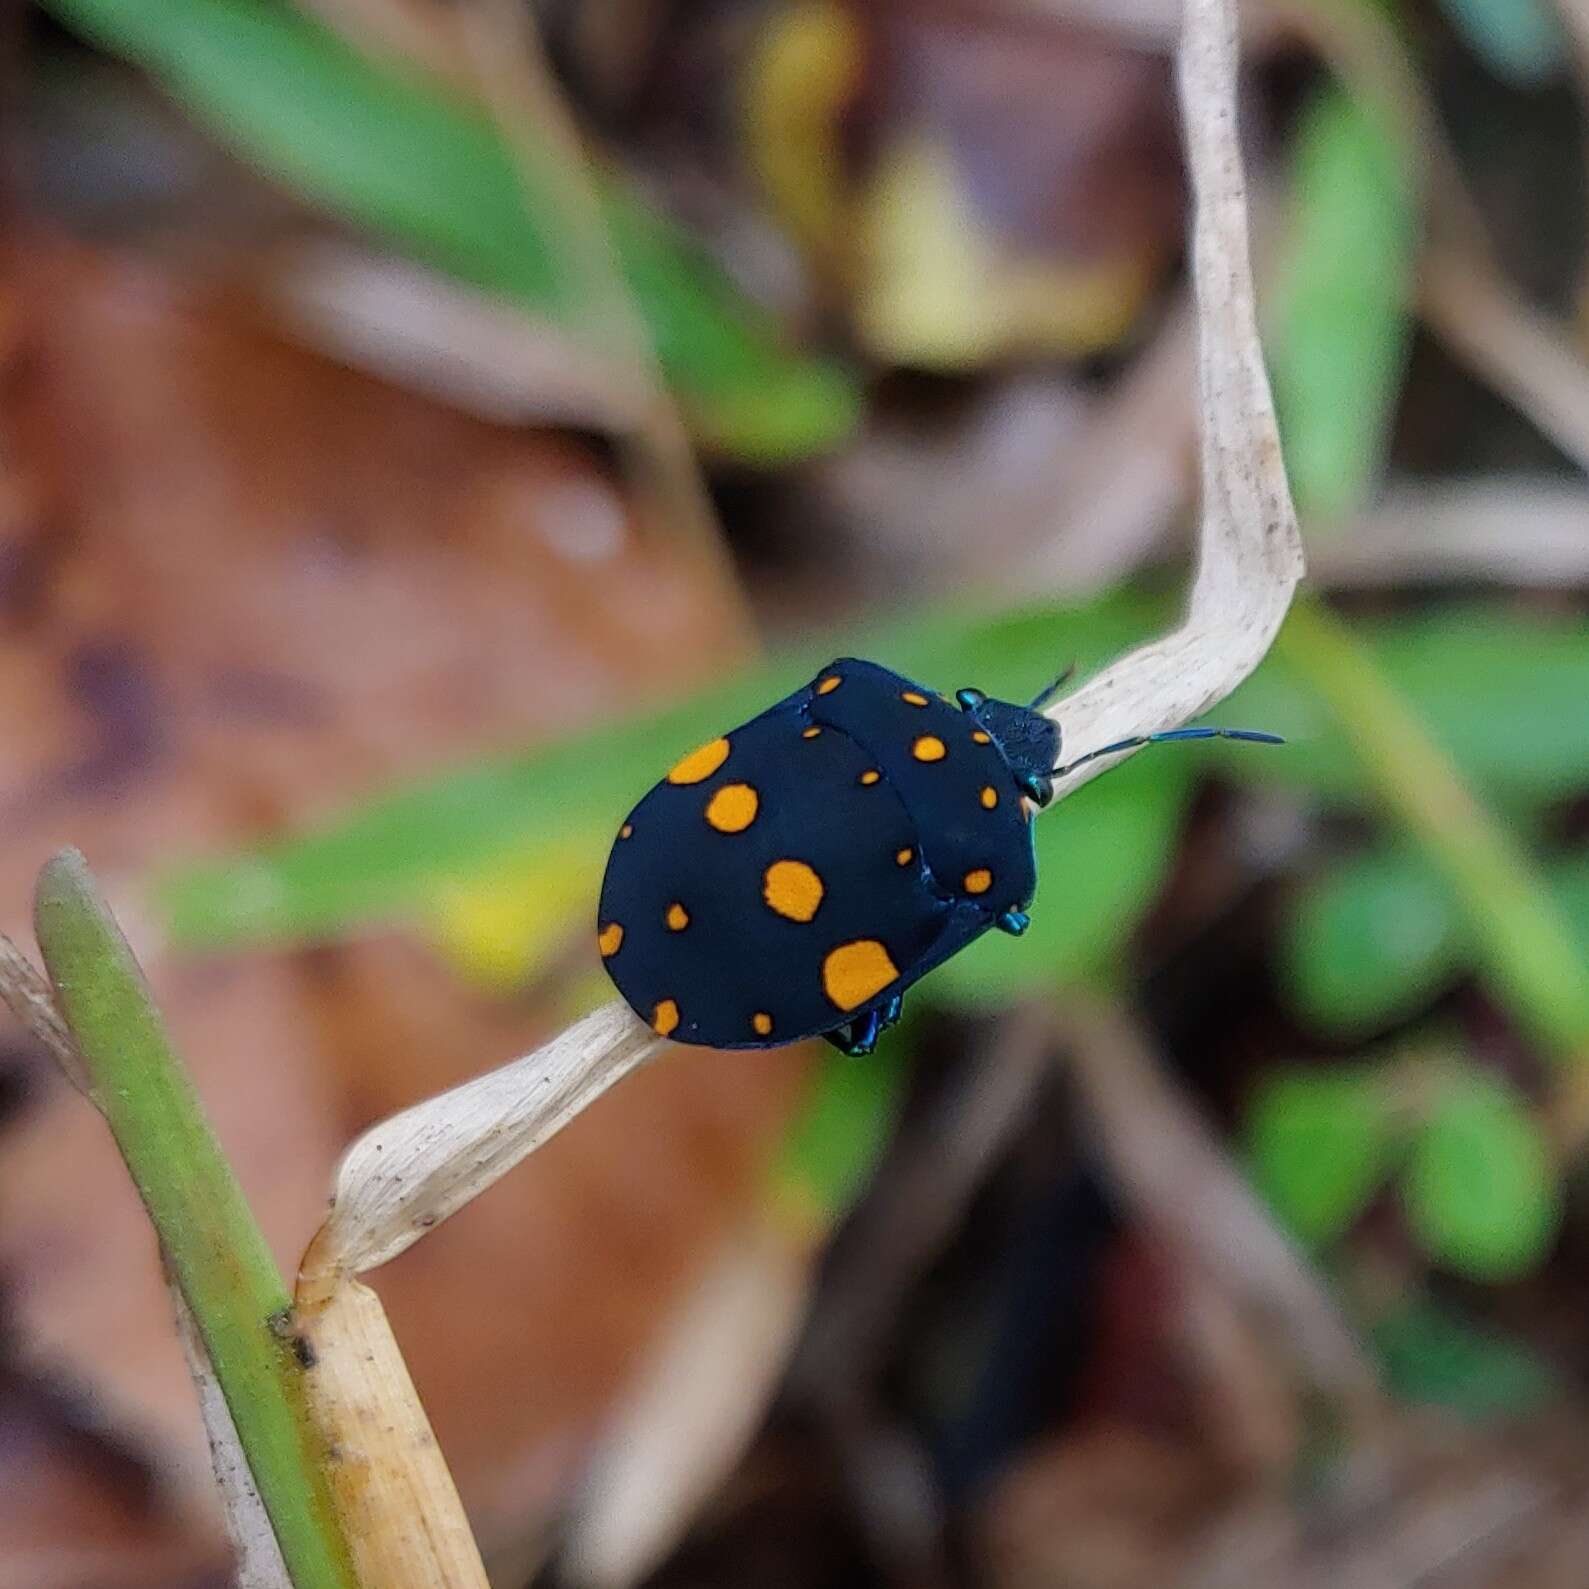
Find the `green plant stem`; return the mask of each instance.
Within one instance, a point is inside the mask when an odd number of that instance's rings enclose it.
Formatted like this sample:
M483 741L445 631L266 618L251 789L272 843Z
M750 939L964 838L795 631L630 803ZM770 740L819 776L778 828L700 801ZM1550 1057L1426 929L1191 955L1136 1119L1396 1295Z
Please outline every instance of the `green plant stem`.
M1533 1038L1553 1060L1565 1064L1589 1059L1589 975L1568 922L1526 853L1471 793L1413 711L1346 626L1316 599L1298 598L1275 647L1324 702L1382 799L1453 887L1469 921L1483 970Z
M354 1589L356 1579L320 1462L319 1441L307 1414L301 1383L302 1370L280 1328L291 1306L283 1279L202 1111L196 1092L171 1044L140 968L102 898L82 855L70 849L54 857L41 872L34 906L37 937L62 1011L82 1056L93 1097L103 1112L166 1253L169 1266L196 1322L296 1589Z

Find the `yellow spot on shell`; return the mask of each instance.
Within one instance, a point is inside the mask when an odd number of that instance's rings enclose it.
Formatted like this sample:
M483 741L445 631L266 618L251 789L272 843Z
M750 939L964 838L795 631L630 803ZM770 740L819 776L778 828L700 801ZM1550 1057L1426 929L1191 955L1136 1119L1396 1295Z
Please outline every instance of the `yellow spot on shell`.
M752 1028L758 1036L767 1036L772 1032L773 1023L770 1014L763 1012L756 1012L752 1018Z
M809 740L819 736L822 730L819 726L814 725L806 728L802 732L802 738Z
M814 916L824 896L824 886L818 873L804 861L781 859L769 865L764 874L763 899L776 914L797 922L809 922Z
M832 950L824 959L822 973L824 991L831 1002L843 1011L852 1010L865 1003L896 979L899 974L884 945L876 940L864 939L843 944Z
M914 857L913 848L905 847L896 852L895 859L897 864L902 867L910 864Z
M880 772L874 769L869 769L861 774L858 781L862 786L870 786L876 784L880 779Z
M717 831L730 834L744 831L755 820L759 807L759 797L755 789L747 784L737 783L723 786L711 798L706 807L705 814L707 822Z
M667 775L667 782L677 785L690 785L703 781L717 771L728 758L730 747L728 738L720 737L699 747L678 761Z
M679 902L672 902L665 915L665 923L671 931L680 931L688 926L690 918L684 907Z
M628 839L633 834L633 826L629 823L624 823L619 831L619 839Z
M980 745L985 745L991 743L990 735L984 731L979 729L973 731L971 737L974 742Z
M991 871L985 868L979 868L968 872L963 879L963 885L967 893L974 894L981 894L987 892L993 881Z
M602 928L598 935L598 947L603 957L609 957L617 952L623 940L624 930L620 923L612 922Z
M947 748L941 739L933 735L925 735L917 738L912 745L912 753L915 759L924 762L936 762L944 759L947 753Z
M909 690L901 693L901 699L906 703L916 707L925 707L929 705L929 698L917 691Z
M818 694L825 695L838 688L842 681L839 675L833 674L825 677L819 682L816 688Z
M998 801L998 795L996 789L990 785L983 788L980 794L980 803L986 809L991 810L997 807Z
M663 999L656 1004L652 1013L651 1027L661 1036L667 1037L678 1027L680 1017L676 1002L671 999Z

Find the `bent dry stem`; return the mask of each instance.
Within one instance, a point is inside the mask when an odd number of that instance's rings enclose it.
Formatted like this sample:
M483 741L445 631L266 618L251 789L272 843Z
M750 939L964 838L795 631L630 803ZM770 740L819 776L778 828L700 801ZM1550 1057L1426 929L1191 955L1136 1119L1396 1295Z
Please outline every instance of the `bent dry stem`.
M163 1247L169 1268L194 1317L295 1589L355 1589L356 1578L323 1471L320 1443L306 1411L302 1369L281 1326L292 1308L281 1275L204 1114L190 1079L175 1052L139 967L78 852L69 849L51 860L40 875L35 904L36 933L58 1002L79 1051L93 1099L102 1110Z

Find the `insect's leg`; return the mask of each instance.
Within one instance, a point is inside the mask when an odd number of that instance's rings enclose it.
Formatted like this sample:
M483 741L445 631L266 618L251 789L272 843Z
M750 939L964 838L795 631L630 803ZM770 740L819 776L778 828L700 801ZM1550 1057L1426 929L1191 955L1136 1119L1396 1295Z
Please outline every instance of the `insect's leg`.
M1025 933L1030 924L1030 917L1027 913L1013 909L1005 912L998 918L997 924L1000 929L1012 936L1018 937Z
M851 1052L856 1057L870 1055L874 1050L879 1036L883 1028L880 1011L874 1008L865 1018L859 1035L852 1044Z
M874 1010L867 1015L856 1019L823 1035L826 1041L848 1057L865 1057L874 1051L880 1028L879 1013Z
M870 1055L875 1049L878 1037L883 1028L880 1011L874 1007L862 1020L851 1023L851 1042L847 1052L852 1058Z
M883 1007L880 1016L880 1030L886 1030L896 1025L901 1018L903 999L903 993L891 997Z

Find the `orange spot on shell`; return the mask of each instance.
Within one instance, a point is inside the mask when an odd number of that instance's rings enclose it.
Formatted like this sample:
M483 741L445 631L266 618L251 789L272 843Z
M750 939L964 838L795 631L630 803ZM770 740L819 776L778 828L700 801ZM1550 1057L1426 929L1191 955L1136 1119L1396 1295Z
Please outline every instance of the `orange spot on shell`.
M619 829L619 839L627 839L633 834L633 827L631 823L626 823Z
M884 945L879 940L863 939L840 945L828 953L823 962L822 975L824 991L831 1002L843 1011L853 1010L866 1002L895 980L899 974Z
M773 1023L770 1014L763 1012L756 1012L752 1018L752 1026L755 1033L760 1036L767 1036L772 1032Z
M989 734L982 730L978 729L973 731L971 735L973 742L981 745L985 745L991 743L991 738Z
M660 1036L667 1037L677 1028L680 1019L677 1003L671 999L663 999L656 1004L653 1010L651 1026Z
M838 688L842 681L840 675L832 674L823 678L816 687L816 692L821 695L826 695Z
M800 860L781 859L768 866L764 874L763 897L768 907L781 916L796 922L809 922L815 916L824 896L824 885L818 873L808 864Z
M705 809L705 817L710 826L720 832L730 834L744 831L755 820L759 807L759 797L755 789L747 784L737 783L723 786L713 794Z
M929 698L917 691L909 690L901 693L901 698L904 702L913 706L923 708L929 706Z
M914 850L908 846L896 852L895 859L899 866L909 865L914 858Z
M598 935L598 946L602 957L609 957L616 953L621 946L624 935L624 930L620 923L612 922L601 929Z
M929 763L943 760L947 754L947 748L941 739L933 735L925 735L917 738L912 745L912 755L919 761Z
M821 734L822 730L819 726L814 725L806 728L802 732L802 738L807 739L813 739Z
M963 886L968 893L978 895L985 893L992 885L992 872L984 867L968 871L963 880Z
M689 785L701 782L717 771L727 759L730 751L728 738L720 737L699 747L679 760L668 773L667 782L677 785Z
M986 809L991 810L997 807L998 801L998 795L996 790L992 785L984 786L980 794L980 803Z
M861 774L858 781L862 786L870 786L875 784L879 781L881 776L880 772L874 769L869 769Z
M671 931L680 931L688 926L690 918L684 907L679 902L672 902L665 915L665 923Z

